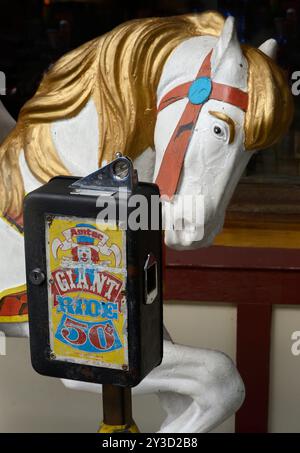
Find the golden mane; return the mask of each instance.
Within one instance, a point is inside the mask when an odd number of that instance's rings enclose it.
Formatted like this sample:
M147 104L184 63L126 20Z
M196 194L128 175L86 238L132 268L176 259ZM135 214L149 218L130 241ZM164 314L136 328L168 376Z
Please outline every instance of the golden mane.
M49 71L44 77L34 97L25 104L20 113L16 127L5 140L0 148L0 212L16 216L21 213L24 194L24 187L19 165L19 155L23 148L28 166L37 179L43 183L58 174L69 174L60 159L51 138L50 126L52 122L76 116L92 97L96 105L99 119L99 166L103 160L110 161L117 150L135 159L145 148L153 147L154 128L156 117L156 91L163 67L167 58L174 48L190 37L204 35L219 36L223 27L224 17L214 11L200 14L193 14L163 18L155 18L135 20L122 24L108 33L87 43L63 56ZM246 47L245 54L249 62L249 86L250 104L245 121L245 140L248 149L255 149L256 143L263 147L270 145L267 137L272 136L271 144L286 131L291 115L288 87L279 68L259 51ZM257 80L261 78L259 64L264 64L266 68L264 79L259 86L265 83L266 73L270 74L268 95L271 99L267 107L262 106L261 91L256 88ZM277 101L278 95L288 109L282 118L278 118ZM275 120L279 122L272 133L270 129Z

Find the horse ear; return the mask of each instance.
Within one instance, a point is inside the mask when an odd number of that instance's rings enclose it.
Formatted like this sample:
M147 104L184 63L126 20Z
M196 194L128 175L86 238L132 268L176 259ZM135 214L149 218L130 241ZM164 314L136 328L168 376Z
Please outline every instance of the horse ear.
M237 36L235 25L235 19L230 15L226 20L224 24L222 32L217 42L212 55L211 61L212 69L213 73L216 73L226 54L226 59L232 57L236 62L240 57L242 60L242 52Z
M278 47L278 45L275 39L269 39L259 46L259 50L260 50L266 55L275 60L276 58L277 51Z
M239 42L237 36L235 25L235 21L233 17L229 16L226 20L221 34L213 50L211 60L211 64L213 79L216 82L225 83L243 90L247 91L247 84L248 66L247 61L244 56Z

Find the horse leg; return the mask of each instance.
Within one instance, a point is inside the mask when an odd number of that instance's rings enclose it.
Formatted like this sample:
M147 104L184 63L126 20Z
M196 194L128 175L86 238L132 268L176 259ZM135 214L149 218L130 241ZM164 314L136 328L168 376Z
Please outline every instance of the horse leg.
M164 358L162 364L151 372L138 386L133 389L133 394L141 394L158 393L162 406L167 413L167 417L161 426L160 433L188 433L207 432L220 424L226 419L237 411L244 399L244 386L240 376L232 360L224 354L218 351L201 349L174 344L169 341L164 341ZM97 392L101 392L101 385L63 380L64 384L69 388Z

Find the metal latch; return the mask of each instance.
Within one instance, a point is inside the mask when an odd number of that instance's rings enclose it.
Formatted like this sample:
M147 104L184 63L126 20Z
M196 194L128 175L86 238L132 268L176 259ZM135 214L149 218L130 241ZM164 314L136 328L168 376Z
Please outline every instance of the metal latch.
M132 192L134 187L138 184L137 170L134 170L132 161L127 157L122 156L121 153L117 153L117 158L113 161L105 166L87 176L76 181L70 185L71 193L75 194L97 196L101 193L101 195L113 195L122 188L127 189L128 192Z

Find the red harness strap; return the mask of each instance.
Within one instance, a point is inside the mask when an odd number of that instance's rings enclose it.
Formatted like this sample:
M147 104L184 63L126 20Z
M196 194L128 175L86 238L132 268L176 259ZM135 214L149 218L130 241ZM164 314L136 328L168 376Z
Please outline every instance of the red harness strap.
M28 313L27 295L26 291L20 291L20 292L13 294L8 295L0 299L0 323L4 318L6 322L19 322L20 317L27 317ZM23 232L23 214L18 217L13 217L7 214L3 216L6 221L11 224L12 228L16 228L22 235Z
M23 225L23 213L17 217L13 217L8 214L3 215L4 219L5 219L22 234L23 234L24 230Z
M214 82L210 80L211 74L211 58L212 52L211 50L204 60L202 64L195 80L191 82L184 83L173 89L163 97L158 107L158 113L169 105L177 101L189 96L189 100L181 117L172 135L168 145L165 151L156 181L160 189L161 195L167 195L170 199L176 192L185 156L199 115L205 102L211 99L229 103L245 111L247 110L248 102L248 94L238 88ZM211 86L211 89L207 91L208 96L201 102L192 102L189 93L193 84L202 78L206 78L205 82ZM206 86L204 90L208 90Z

